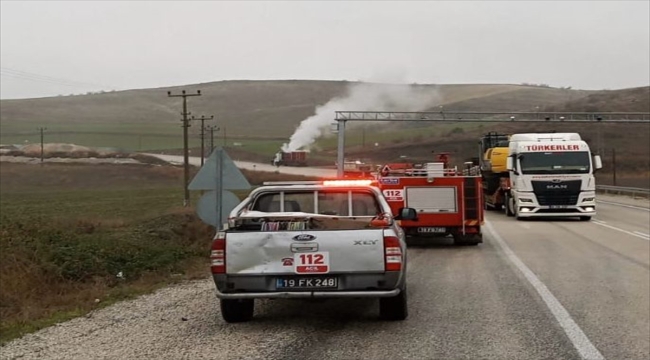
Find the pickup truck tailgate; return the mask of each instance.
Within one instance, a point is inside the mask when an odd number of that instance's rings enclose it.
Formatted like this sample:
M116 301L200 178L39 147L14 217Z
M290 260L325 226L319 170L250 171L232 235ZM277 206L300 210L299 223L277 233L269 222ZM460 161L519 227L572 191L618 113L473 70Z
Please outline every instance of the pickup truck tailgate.
M306 274L384 272L384 260L383 229L360 229L358 230L296 231L262 232L258 231L248 232L229 232L226 239L226 273L230 275L295 274Z

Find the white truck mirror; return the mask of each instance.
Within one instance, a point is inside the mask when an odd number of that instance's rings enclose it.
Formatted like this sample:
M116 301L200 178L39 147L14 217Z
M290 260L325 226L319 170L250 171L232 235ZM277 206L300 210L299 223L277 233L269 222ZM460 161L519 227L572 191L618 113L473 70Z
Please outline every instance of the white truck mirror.
M508 157L506 161L506 170L511 171L512 171L514 166L513 165L513 159L512 157Z
M594 155L593 157L594 169L597 170L602 168L602 161L600 155Z

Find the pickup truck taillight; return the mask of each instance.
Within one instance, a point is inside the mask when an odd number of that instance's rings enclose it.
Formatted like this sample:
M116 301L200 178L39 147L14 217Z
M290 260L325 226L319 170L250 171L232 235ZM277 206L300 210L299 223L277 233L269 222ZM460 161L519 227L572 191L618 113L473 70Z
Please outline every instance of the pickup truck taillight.
M402 251L400 245L399 238L392 236L384 237L385 261L385 271L400 271L402 267Z
M226 266L226 258L225 247L226 243L225 240L226 236L225 232L218 232L216 237L213 241L211 249L211 256L210 254L211 262L211 270L213 274L224 274Z

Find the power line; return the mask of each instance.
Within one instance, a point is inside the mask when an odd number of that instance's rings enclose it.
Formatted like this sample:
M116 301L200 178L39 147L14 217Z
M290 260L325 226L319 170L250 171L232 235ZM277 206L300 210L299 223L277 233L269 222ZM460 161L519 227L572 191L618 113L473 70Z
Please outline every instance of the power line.
M5 73L4 71L0 73L1 76L2 74L2 77L8 77L13 79L24 80L46 83L47 83L64 86L73 87L80 87L79 85L75 85L66 83L51 81L48 80L35 78L25 77L9 73Z
M89 86L107 88L115 88L114 86L110 86L105 84L101 84L79 81L62 78L60 78L34 73L24 71L5 67L0 67L0 72L2 75L18 79L22 79L27 80L44 82L67 86Z

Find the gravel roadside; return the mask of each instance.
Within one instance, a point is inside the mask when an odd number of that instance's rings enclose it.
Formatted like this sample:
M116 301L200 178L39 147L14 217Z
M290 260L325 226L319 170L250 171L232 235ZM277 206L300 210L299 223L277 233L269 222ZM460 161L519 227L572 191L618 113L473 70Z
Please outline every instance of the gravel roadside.
M212 278L175 285L141 297L92 312L86 316L61 323L15 340L0 348L0 359L194 359L266 359L276 357L284 344L292 343L299 335L297 330L284 328L280 330L281 321L227 324L221 318ZM256 312L266 304L258 302Z

